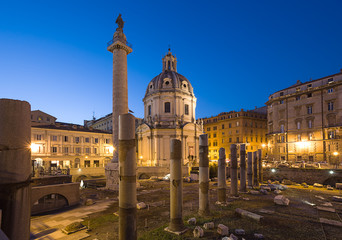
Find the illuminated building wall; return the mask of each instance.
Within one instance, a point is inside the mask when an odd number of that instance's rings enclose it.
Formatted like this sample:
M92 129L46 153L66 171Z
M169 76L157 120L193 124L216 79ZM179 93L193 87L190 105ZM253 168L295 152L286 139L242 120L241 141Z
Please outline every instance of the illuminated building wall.
M277 161L288 161L292 162L299 161L303 161L315 162L322 161L332 163L338 160L341 143L342 129L342 73L338 73L333 75L303 83L299 81L292 86L272 94L266 104L268 108L268 147L269 159Z
M111 159L113 155L112 138L110 133L99 130L94 130L78 125L58 122L54 122L53 124L42 123L41 125L34 124L31 128L31 147L32 157L35 167L42 166L47 170L50 167L62 168L104 167ZM39 116L43 119L47 119L49 115L41 111Z
M250 110L246 111L242 110L238 112L233 111L221 113L216 116L202 119L204 126L204 132L208 134L209 144L209 160L217 160L219 155L219 150L222 146L226 151L226 155L230 160L230 144L246 144L246 152L253 152L258 149L262 149L266 144L267 122L266 107L262 107L254 110ZM267 151L263 151L264 158Z

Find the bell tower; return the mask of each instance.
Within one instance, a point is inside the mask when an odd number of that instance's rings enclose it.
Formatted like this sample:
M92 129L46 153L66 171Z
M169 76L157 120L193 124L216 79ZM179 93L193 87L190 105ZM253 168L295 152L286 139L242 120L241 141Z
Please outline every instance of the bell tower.
M177 72L177 58L174 56L172 54L169 47L168 52L162 59L163 63L163 72L168 71L173 71Z

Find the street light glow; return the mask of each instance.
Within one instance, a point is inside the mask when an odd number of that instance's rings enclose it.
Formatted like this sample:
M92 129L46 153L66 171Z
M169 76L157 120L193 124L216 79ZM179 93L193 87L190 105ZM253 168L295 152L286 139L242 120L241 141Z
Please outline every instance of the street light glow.
M334 171L332 170L329 171L330 174L334 174Z
M335 151L336 152L333 152L334 157L335 156L338 156L339 154L339 153Z
M34 143L32 143L30 147L31 148L31 152L35 153L38 152L39 148L39 145L38 145Z
M275 169L271 169L271 172L274 173L277 171Z

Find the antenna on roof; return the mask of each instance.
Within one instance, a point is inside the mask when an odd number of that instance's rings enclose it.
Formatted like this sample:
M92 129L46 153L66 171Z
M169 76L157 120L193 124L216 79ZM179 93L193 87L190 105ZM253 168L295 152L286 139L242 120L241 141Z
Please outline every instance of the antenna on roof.
M95 112L93 110L93 117L92 115L93 120L96 120L95 116Z

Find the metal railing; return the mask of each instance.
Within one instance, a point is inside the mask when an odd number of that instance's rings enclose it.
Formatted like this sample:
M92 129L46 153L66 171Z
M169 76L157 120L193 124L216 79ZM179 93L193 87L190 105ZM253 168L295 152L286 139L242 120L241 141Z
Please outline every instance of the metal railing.
M132 44L131 44L127 41L122 40L120 39L116 39L115 38L111 39L107 44L107 48L108 47L116 41L119 41L123 43L128 46L128 47L133 48Z

